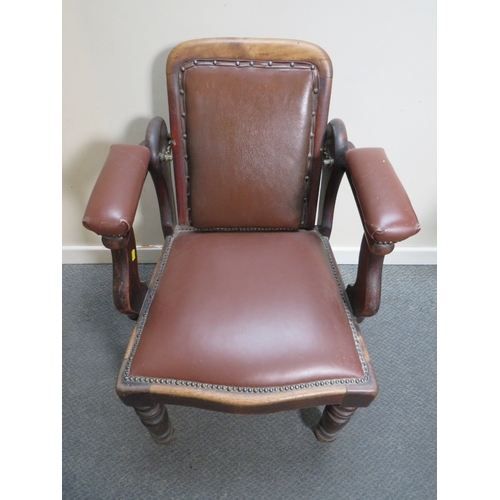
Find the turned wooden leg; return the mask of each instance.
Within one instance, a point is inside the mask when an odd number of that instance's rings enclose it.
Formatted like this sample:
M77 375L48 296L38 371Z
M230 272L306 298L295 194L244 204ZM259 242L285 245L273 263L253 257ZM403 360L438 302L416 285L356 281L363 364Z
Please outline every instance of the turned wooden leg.
M160 444L169 444L173 438L174 430L168 415L165 405L161 404L156 404L152 406L138 407L134 408L141 421L149 431L154 441Z
M343 407L339 405L327 405L319 422L314 430L314 433L318 441L325 443L333 442L337 438L338 434L345 426L357 408L353 407Z

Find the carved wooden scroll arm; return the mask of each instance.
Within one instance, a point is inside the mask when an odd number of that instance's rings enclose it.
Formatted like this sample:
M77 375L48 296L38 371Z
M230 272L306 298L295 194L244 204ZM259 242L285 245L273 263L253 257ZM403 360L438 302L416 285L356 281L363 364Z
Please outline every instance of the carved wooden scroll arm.
M173 197L168 169L170 138L164 120L156 116L150 122L147 129L145 141L139 145L113 145L92 191L82 222L85 227L101 236L104 246L111 250L113 263L113 295L116 308L133 319L137 318L147 291L147 285L139 279L136 243L134 233L132 228L144 182L149 170L155 186L159 204L162 230L165 237L173 233L174 218L171 202Z
M335 201L342 177L345 171L351 186L364 229L364 234L361 244L356 282L346 289L354 313L358 320L377 314L380 304L382 270L384 257L394 249L395 243L402 241L415 234L421 229L419 223L406 192L382 148L356 148L348 140L344 124L340 119L334 119L328 125L325 139L322 193L320 208L322 216L319 230L323 235L329 237L331 233Z

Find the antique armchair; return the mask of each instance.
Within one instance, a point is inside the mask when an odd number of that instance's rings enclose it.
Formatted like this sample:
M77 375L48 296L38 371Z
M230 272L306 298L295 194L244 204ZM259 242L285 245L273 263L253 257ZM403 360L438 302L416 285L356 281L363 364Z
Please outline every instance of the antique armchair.
M137 321L118 376L116 390L123 403L132 406L157 443L168 443L174 435L165 404L177 404L235 413L263 413L326 405L314 434L320 442L332 442L357 408L369 406L379 390L359 326L361 320L378 312L383 259L400 242L420 230L412 205L382 148L356 148L348 140L342 120L327 121L333 70L328 54L314 44L293 40L241 39L203 39L181 43L169 54L166 71L171 134L162 118L151 119L142 145L113 145L94 187L83 220L84 226L101 236L103 244L112 251L114 304L118 310ZM351 186L364 227L356 283L345 288L329 243L336 195L344 172ZM139 280L133 221L147 171L155 184L165 243L149 285ZM174 181L168 173L173 160Z

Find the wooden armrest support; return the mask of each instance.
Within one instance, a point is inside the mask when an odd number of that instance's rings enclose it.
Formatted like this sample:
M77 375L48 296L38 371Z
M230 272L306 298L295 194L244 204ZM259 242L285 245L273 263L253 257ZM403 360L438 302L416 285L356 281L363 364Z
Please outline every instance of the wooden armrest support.
M357 275L355 283L347 286L346 291L353 312L359 323L366 317L374 316L378 312L380 305L381 291L382 273L384 257L394 249L395 244L380 244L373 241L368 241L367 236L363 235L361 244L357 271Z
M82 222L86 228L102 236L119 236L127 233L132 227L145 178L147 174L150 157L150 152L147 147L132 145L113 145L97 180L89 200Z
M125 236L103 236L102 241L104 246L111 250L113 265L113 297L115 306L119 312L126 314L132 319L137 319L139 313L148 289L147 284L141 281L139 277L136 244L133 228L129 231Z
M139 279L136 243L132 227L146 175L149 170L155 187L159 204L162 230L165 237L173 233L173 212L171 204L173 194L167 166L171 158L169 153L170 139L165 122L161 117L155 117L150 122L147 129L145 141L139 145L112 145L110 151L92 192L82 222L86 228L102 236L103 245L111 250L113 265L113 295L115 307L121 312L136 320L149 287Z
M139 280L136 245L132 226L148 168L151 153L147 147L131 145L113 145L94 187L82 221L84 227L102 236L103 245L111 250L113 265L113 295L115 307L121 312L136 320L147 290L147 285Z
M394 243L401 241L415 234L421 229L406 192L382 148L363 148L357 149L348 141L344 123L338 119L334 119L328 125L324 145L324 163L319 208L321 216L320 230L323 235L329 237L332 229L334 207L339 186L345 171L356 201L365 231L361 244L356 282L345 289L354 314L359 322L377 313L380 305L382 272L384 257L394 249Z
M366 235L376 243L393 243L402 241L415 234L421 229L419 223L406 192L382 148L355 148L347 151L345 155L346 173L356 200Z
M334 208L339 187L345 171L345 154L349 147L345 126L342 120L338 119L333 119L328 123L323 147L324 157L322 173L322 181L318 211L320 215L319 228L322 235L330 237L333 221Z
M144 144L150 150L151 156L149 166L149 171L154 184L157 196L160 213L161 224L164 237L173 234L174 218L175 211L173 207L174 198L172 182L168 168L168 162L171 161L171 139L165 122L162 118L157 116L150 121L147 128Z
M384 257L394 249L394 244L415 235L421 228L406 192L382 148L351 148L345 154L346 171L359 211L365 232L361 244L356 282L348 286L346 290L353 312L359 321L376 314L380 306L382 273Z

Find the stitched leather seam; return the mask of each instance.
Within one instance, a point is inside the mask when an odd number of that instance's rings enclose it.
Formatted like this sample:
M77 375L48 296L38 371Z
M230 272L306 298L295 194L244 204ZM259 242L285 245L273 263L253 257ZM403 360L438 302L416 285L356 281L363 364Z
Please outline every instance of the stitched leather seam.
M150 286L144 301L137 323L137 335L133 346L125 370L124 375L125 381L130 373L130 367L138 345L145 323L147 319L150 307L167 263L174 238L180 232L177 227L171 236L167 237L165 251L155 280L152 286Z
M363 380L367 381L369 377L368 374L368 367L363 352L359 335L354 324L353 318L348 303L347 296L343 288L334 263L332 255L328 237L322 236L317 227L313 231L321 240L328 258L331 270L340 293L345 311L348 319L358 355L364 374Z

